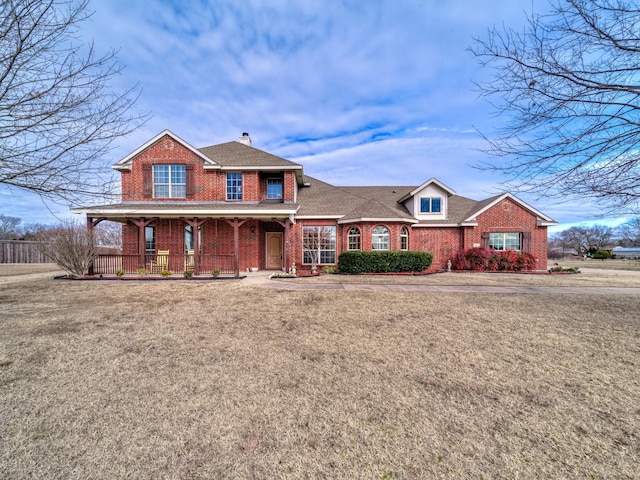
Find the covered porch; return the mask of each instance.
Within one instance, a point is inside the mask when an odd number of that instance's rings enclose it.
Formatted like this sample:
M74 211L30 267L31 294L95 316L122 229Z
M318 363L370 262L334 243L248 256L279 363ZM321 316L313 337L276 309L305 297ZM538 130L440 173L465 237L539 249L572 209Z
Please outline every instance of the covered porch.
M122 226L122 253L118 255L97 255L89 275L115 274L119 271L129 274L139 273L142 269L151 274L170 273L177 274L210 275L214 273L239 277L242 272L253 270L267 270L288 271L291 265L290 228L293 223L294 205L270 205L269 211L261 211L253 205L232 212L204 211L177 211L175 205L163 207L174 212L160 211L156 205L143 211L137 204L136 211L125 211L122 206L109 206L83 210L87 220L87 228L91 230L104 221L119 222Z

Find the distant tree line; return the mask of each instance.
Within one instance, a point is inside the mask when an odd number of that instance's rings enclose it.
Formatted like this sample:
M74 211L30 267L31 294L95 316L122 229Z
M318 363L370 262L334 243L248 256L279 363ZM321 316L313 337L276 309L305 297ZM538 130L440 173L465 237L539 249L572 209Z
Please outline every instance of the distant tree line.
M594 225L590 227L573 227L551 235L549 239L549 254L550 258L562 256L566 254L587 255L592 255L599 251L611 250L615 247L640 247L640 217L635 217L619 226L613 227L601 225Z
M21 218L0 214L0 240L23 240L40 241L47 238L48 235L60 229L60 225L50 225L35 223L31 223L23 224ZM121 247L122 243L121 236L121 224L110 222L102 222L95 227L95 241L96 245L112 247ZM78 223L70 222L80 229L86 228Z

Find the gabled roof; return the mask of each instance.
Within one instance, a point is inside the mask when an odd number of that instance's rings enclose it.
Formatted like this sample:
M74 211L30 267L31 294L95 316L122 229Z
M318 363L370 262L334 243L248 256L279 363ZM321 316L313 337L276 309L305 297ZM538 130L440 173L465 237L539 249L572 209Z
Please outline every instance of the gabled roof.
M418 193L431 184L434 184L446 191L449 196L455 195L455 191L454 191L433 177L427 181L418 187L417 187L402 197L397 201L403 202L412 197Z
M479 202L478 201L473 210L469 212L469 214L463 221L463 223L475 223L476 217L503 200L507 198L538 217L538 224L546 226L555 225L558 223L550 217L542 213L510 193L504 193Z
M281 170L284 169L302 169L302 165L296 163L277 156L237 141L233 141L206 147L198 149L202 154L222 167L241 168L245 170L250 169L265 169L265 167L276 167Z
M131 162L133 158L166 136L168 136L176 142L182 145L204 161L207 168L220 168L217 164L209 158L183 140L168 130L164 130L147 142L112 166L112 168L119 170L131 170Z
M294 170L298 185L303 185L305 181L302 165L296 163L277 156L237 141L233 141L225 143L206 147L199 149L199 151L218 165L223 170L230 170L241 169L246 171L251 170L270 171Z

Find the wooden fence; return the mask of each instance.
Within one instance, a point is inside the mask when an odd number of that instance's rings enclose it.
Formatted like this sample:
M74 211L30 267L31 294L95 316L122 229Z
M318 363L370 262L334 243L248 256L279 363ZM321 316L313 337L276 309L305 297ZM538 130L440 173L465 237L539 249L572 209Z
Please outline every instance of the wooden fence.
M39 252L37 246L38 242L32 241L8 240L0 240L0 263L52 263L43 254Z

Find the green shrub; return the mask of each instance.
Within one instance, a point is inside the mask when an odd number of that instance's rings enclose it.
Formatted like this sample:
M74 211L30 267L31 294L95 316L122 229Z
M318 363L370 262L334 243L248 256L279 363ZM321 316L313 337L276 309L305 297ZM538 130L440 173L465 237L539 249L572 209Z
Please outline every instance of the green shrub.
M220 270L218 269L213 269L211 273L213 277L218 277L220 274Z
M125 275L125 271L123 269L120 269L116 270L115 274L119 277L123 277Z
M326 274L334 274L338 273L338 269L337 267L332 265L328 265L323 268L323 272Z
M136 273L140 276L144 276L148 274L148 270L145 268L138 268L137 270L136 268Z
M172 272L169 270L163 269L160 273L161 276L166 278L172 275Z
M596 250L591 256L591 258L596 259L611 259L613 255L611 254L613 253L607 250Z
M189 270L185 270L183 273L184 278L192 278L193 274L193 272Z
M338 270L343 273L383 273L406 272L422 272L430 267L434 256L427 252L413 251L373 251L369 252L359 251L347 251L340 254L338 262Z

